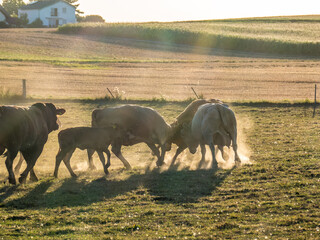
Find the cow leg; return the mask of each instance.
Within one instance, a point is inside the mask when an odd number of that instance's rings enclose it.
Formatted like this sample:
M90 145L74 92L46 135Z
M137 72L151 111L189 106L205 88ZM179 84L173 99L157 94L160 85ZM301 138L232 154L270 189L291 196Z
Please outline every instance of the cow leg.
M30 171L30 181L35 182L39 181L38 180L38 179L34 171L34 169L33 167Z
M199 163L198 168L201 168L205 166L205 161L206 149L205 144L200 144L201 152L201 159Z
M0 157L5 151L5 147L4 147L0 145Z
M185 147L178 147L178 149L177 149L175 154L172 160L171 165L172 166L173 166L179 154L180 154L187 148Z
M160 158L160 154L159 150L155 145L151 143L147 143L148 147L151 149L155 156L159 159Z
M91 170L95 170L96 168L93 162L93 161L92 157L95 151L96 150L91 149L87 149L88 159L88 166L89 164L88 168Z
M9 183L12 184L16 184L15 176L13 170L12 165L13 167L13 161L16 156L18 152L17 150L8 150L7 155L6 161L5 162L7 170L9 175L8 180L9 178Z
M68 152L69 151L64 149L63 151L60 147L58 154L56 156L56 161L54 173L54 177L57 178L58 176L58 170L61 162L65 157Z
M232 147L234 151L235 157L235 163L237 166L240 165L241 161L237 151L238 147L237 144L237 133L236 129L230 134L232 137Z
M242 163L241 162L240 158L237 152L237 145L235 144L233 144L233 148L235 155L235 162L236 166L238 166Z
M215 147L212 141L211 143L210 141L209 145L212 155L212 163L211 168L215 170L217 170L218 166L215 155Z
M151 143L147 143L147 144L152 151L156 156L158 159L156 163L158 167L163 165L165 152L166 152L166 146L164 145L160 145L161 153L160 153L158 148L153 144Z
M158 167L159 166L163 165L166 151L166 144L162 144L164 145L161 145L161 153L160 158L157 162Z
M75 150L75 148L74 148L70 151L69 151L63 159L64 162L68 170L72 177L77 177L77 176L73 171L70 164L70 160L72 155Z
M43 146L39 147L36 147L32 149L27 149L29 150L25 151L22 152L23 156L27 163L27 167L26 168L21 175L19 179L20 184L21 183L25 183L28 174L33 168L35 164L43 149Z
M113 145L112 147L112 151L122 162L128 171L129 170L131 169L131 165L129 163L123 156L121 152L121 145Z
M225 151L224 150L223 146L222 145L218 145L218 148L221 152L222 157L226 162L229 158L229 156L227 152Z
M109 157L110 154L111 155L108 149L106 149L105 152L106 152L108 156L108 158L107 162L108 161L106 165L105 162L105 158L103 154L103 152L97 151L98 155L104 169L105 174L107 175L109 174L108 169L108 168L110 165L110 155ZM108 152L109 154L109 155L108 155Z
M22 164L24 160L23 156L20 152L20 156L18 164L15 166L14 170L15 174L18 174L22 165Z

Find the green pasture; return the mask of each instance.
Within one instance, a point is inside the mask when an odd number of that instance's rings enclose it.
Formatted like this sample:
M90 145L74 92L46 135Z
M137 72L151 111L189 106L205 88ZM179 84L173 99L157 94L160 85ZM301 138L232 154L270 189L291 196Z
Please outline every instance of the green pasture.
M105 176L96 158L95 163L98 169L91 172L86 171L86 167L74 169L79 176L75 179L71 178L63 164L60 166L59 179L52 178L55 155L58 149L56 137L57 132L51 133L44 151L36 165L35 170L41 181L14 186L2 182L8 177L2 158L0 173L0 238L7 239L173 239L319 239L320 219L319 198L320 194L319 111L313 119L311 104L272 103L258 102L229 103L236 114L240 133L239 140L240 149L245 146L247 150L241 154L251 159L239 168L224 168L214 172L209 169L200 169L192 167L200 160L200 155L183 154L174 168L154 168L155 158L143 144L125 148L124 155L133 166L133 170L125 171L119 160L112 156L112 164L109 176ZM55 104L67 109L66 115L61 116L62 128L73 126L84 126L90 124L90 113L94 107L118 104L125 102L69 101L60 101ZM140 101L139 104L152 107L161 113L170 124L189 102ZM86 164L86 152L77 151L71 160L72 166ZM174 149L167 156L166 161L169 165ZM218 162L221 167L224 162Z
M62 26L58 28L58 33L96 35L101 36L129 38L166 42L172 44L185 44L189 45L230 50L270 53L274 54L291 55L319 56L320 52L320 44L319 40L320 28L320 18L317 14L313 16L301 16L261 18L236 19L216 20L160 23L159 22L141 23L88 23L70 24Z

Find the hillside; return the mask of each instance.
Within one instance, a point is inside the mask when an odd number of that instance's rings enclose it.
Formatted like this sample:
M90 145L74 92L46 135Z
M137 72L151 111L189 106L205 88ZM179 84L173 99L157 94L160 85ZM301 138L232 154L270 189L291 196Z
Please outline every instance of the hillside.
M295 55L320 56L320 15L313 16L270 17L260 18L234 19L218 20L180 22L157 23L159 22L141 23L107 23L93 24L84 23L64 25L57 30L61 33L84 34L113 37L121 37L164 42L174 44L185 44L193 46L197 46L241 51L270 53L274 53L284 55Z

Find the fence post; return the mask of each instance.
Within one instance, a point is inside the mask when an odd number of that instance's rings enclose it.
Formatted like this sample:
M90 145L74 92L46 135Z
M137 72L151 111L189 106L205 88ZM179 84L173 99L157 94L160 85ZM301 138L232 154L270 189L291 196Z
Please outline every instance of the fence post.
M107 89L108 91L112 97L113 99L114 97L114 96L110 90L109 89L108 87Z
M27 96L26 91L26 79L23 79L22 82L22 95L25 100L26 98L26 94Z
M316 103L317 105L316 100L317 88L317 84L315 84L315 89L314 102L313 116L314 117L315 117L316 107Z
M197 98L198 100L199 98L199 97L196 92L193 88L194 87L191 87L192 91L193 91Z

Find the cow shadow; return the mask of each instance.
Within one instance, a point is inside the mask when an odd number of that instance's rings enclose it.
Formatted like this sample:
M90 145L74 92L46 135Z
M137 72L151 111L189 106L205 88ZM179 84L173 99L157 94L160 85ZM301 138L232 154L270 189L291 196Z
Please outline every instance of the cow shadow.
M160 204L165 203L188 203L197 202L199 198L211 195L216 188L223 182L233 169L227 170L220 170L217 172L210 170L185 170L177 171L169 170L161 173L159 169L156 169L142 174L138 173L132 174L125 180L109 180L108 177L101 177L92 181L88 181L85 179L69 178L61 180L56 180L54 178L50 178L43 181L23 197L9 201L1 206L4 207L10 207L19 209L28 208L51 208L62 207L87 206L91 204L113 198L131 192L139 195L142 189L143 192L147 191L151 196L152 200ZM55 184L58 182L62 184L52 191L48 191L51 185Z

